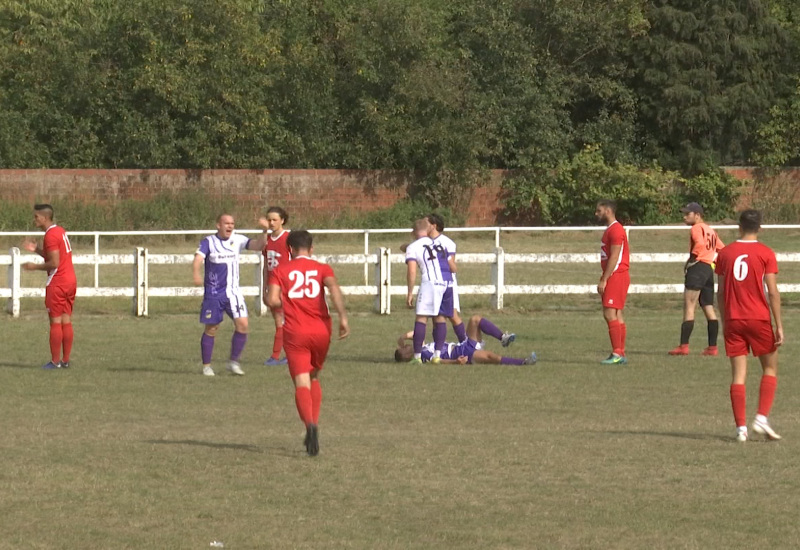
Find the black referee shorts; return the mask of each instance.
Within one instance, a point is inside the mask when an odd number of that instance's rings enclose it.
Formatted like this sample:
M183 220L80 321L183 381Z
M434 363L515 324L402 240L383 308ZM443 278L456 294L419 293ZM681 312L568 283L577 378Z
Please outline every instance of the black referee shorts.
M699 262L688 268L685 277L685 288L688 290L700 290L699 301L701 307L714 304L714 275L713 270L709 264L703 262Z

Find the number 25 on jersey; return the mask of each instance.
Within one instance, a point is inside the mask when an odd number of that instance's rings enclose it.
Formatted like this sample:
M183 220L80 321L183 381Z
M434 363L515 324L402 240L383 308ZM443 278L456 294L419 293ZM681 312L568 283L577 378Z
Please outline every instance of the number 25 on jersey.
M295 270L289 273L288 277L293 284L287 295L289 299L315 298L320 295L321 288L318 280L314 278L318 275L318 270L310 270L303 272Z

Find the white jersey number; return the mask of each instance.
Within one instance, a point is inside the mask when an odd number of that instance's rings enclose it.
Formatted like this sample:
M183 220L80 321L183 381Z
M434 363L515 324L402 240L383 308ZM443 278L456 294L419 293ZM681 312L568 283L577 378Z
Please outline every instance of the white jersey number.
M749 272L749 266L745 260L748 258L748 254L743 254L736 258L733 267L733 271L734 277L737 281L741 281L745 280Z
M311 270L304 272L295 270L288 274L289 279L293 282L293 286L288 292L288 297L292 299L299 299L304 297L311 298L316 298L320 293L321 288L319 282L313 278L317 276L318 270Z

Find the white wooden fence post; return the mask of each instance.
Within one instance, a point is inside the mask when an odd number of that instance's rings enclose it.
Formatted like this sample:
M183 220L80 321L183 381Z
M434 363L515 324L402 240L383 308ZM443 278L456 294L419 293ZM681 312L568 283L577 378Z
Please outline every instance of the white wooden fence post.
M256 285L259 289L259 293L257 297L256 305L255 309L258 316L266 316L268 309L264 303L263 299L265 287L263 273L264 275L265 258L263 254L259 254L259 262L256 266Z
M134 314L139 317L148 316L148 289L149 285L148 272L148 250L138 246L135 251L133 275L134 281L134 289L133 304Z
M19 317L20 313L20 286L21 288L20 273L21 266L20 257L20 250L16 247L10 248L11 262L8 268L8 284L11 291L11 296L7 303L7 312L15 318Z
M492 302L491 307L498 310L503 309L504 283L504 250L500 247L495 248L496 260L492 267L491 275L492 283L495 287L495 293L492 297Z
M391 249L381 247L376 250L377 260L375 267L375 281L378 291L375 302L375 311L381 314L391 314Z

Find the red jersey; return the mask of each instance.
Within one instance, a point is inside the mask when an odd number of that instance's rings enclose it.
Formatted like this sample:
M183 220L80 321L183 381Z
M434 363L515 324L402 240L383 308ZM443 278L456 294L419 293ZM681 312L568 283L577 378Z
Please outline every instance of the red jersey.
M725 320L771 320L764 279L766 274L772 273L777 274L778 270L775 253L767 246L757 241L737 241L723 248L716 260L716 273L724 277L724 289Z
M694 254L698 261L709 264L713 263L718 252L724 247L724 243L719 238L714 229L704 223L696 223L691 227L690 236L690 254Z
M268 271L272 271L277 267L287 262L291 259L290 252L287 241L289 234L289 230L283 230L278 236L270 235L267 240L267 243L261 253L265 258Z
M58 251L59 255L59 263L57 267L48 272L47 286L72 287L76 286L76 277L72 260L72 248L65 230L61 227L56 225L51 225L45 232L43 243L43 252L46 259L48 251Z
M268 284L280 286L281 292L282 307L284 314L284 329L287 336L293 333L317 333L323 327L329 334L331 330L331 321L328 307L326 302L323 282L325 278L334 276L333 270L329 265L320 263L306 256L301 256L284 263L269 273Z
M621 245L621 249L614 272L625 272L629 270L629 249L627 235L622 225L618 221L614 221L611 225L609 225L603 234L601 245L601 269L605 271L612 245Z

